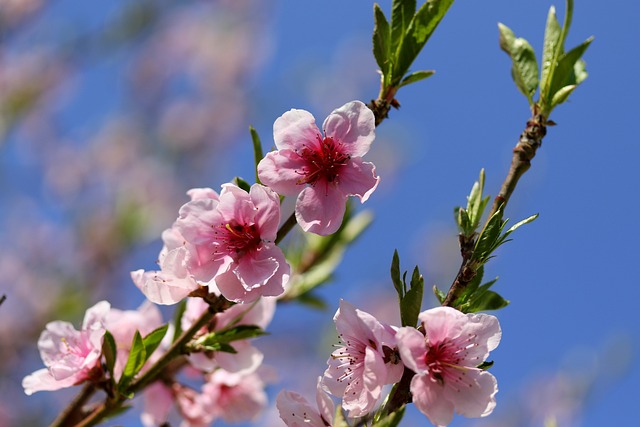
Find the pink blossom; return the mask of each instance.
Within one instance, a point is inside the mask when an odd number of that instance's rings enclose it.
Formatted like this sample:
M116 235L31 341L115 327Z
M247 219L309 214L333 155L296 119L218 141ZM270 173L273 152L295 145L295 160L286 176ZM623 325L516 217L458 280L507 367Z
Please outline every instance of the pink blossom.
M290 269L280 248L274 244L280 219L280 210L279 197L273 190L255 183L248 193L233 184L224 184L219 199L203 198L193 200L182 207L175 228L192 247L192 252L197 253L199 270L197 280L212 282L224 297L235 302L251 302L262 296L278 296L284 292L284 284L288 281Z
M261 181L282 195L298 195L295 209L296 219L303 229L321 235L328 235L337 231L343 219L347 196L358 196L361 202L365 202L378 185L379 179L375 174L375 165L362 161L362 157L367 153L375 137L375 118L371 110L359 101L352 101L333 111L323 122L324 138L315 124L315 119L308 111L292 109L278 118L274 124L274 140L278 151L268 153L258 166L258 172Z
M166 422L175 400L172 390L159 380L144 389L143 394L143 398L144 406L141 415L142 424L146 427L152 427L162 425Z
M400 328L396 335L402 360L405 365L416 373L412 380L410 387L415 405L437 426L447 426L452 420L454 411L467 417L481 417L489 415L496 405L497 382L493 375L476 367L486 360L490 351L496 348L501 338L501 330L496 317L484 314L464 314L450 307L438 307L423 312L418 316L425 331L424 335L416 329L408 327Z
M333 421L335 409L334 403L327 393L322 387L322 380L320 376L317 383L316 406L310 405L305 398L297 393L284 390L279 393L276 399L276 405L281 418L288 427L324 427L333 425Z
M267 396L264 390L265 384L259 373L255 372L248 374L233 374L220 369L210 375L209 380L203 387L203 393L206 397L210 405L208 409L217 418L221 418L227 423L235 423L255 419L267 404Z
M109 302L101 301L86 311L81 331L76 330L71 323L63 321L55 321L47 324L38 341L38 346L41 356L46 368L39 370L24 378L22 384L26 394L30 395L38 391L51 391L79 384L89 379L102 376L101 364L102 344L105 332L104 321L110 307Z
M381 323L370 314L356 309L345 301L341 300L339 308L334 318L339 336L344 345L333 352L328 362L328 367L324 374L323 383L333 395L343 398L342 407L349 412L349 417L359 417L364 416L372 410L380 397L383 385L396 383L401 379L404 368L397 356L395 331L391 326Z
M229 344L235 349L236 353L220 352L210 353L194 353L189 356L189 360L192 366L202 371L210 372L217 368L221 368L232 373L247 374L256 370L263 360L263 354L251 344L248 339L234 341ZM214 316L208 327L203 328L200 334L211 332L221 331L231 326L246 325L255 325L265 329L271 320L276 309L276 298L264 297L250 304L237 304ZM182 327L185 331L208 309L208 304L200 298L189 298L182 319Z
M138 330L143 337L162 325L163 324L162 315L157 307L149 301L145 301L137 310L125 310L111 309L107 315L105 321L105 327L113 336L116 344L117 354L114 369L114 376L116 380L120 378L127 361L135 332Z
M200 287L200 282L209 282L215 271L210 271L209 254L203 246L199 248L187 242L174 225L172 228L165 230L162 234L164 245L159 255L160 271L145 271L141 269L131 273L132 280L148 299L154 303L163 305L174 304L185 298L193 291ZM192 201L197 200L210 200L216 204L219 200L219 195L213 190L209 188L194 188L187 192ZM210 292L219 293L214 284L210 284Z

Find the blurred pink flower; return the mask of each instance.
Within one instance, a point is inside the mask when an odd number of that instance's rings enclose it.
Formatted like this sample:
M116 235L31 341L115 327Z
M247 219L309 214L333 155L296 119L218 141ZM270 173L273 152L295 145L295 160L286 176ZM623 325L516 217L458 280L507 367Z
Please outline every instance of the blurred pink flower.
M324 427L333 425L333 421L335 409L335 404L322 387L322 380L319 376L317 384L316 403L317 407L310 404L304 397L297 393L283 390L279 393L276 399L276 405L281 418L288 427Z
M105 332L105 318L110 308L109 302L101 301L86 311L81 331L76 330L71 323L63 321L54 321L47 324L38 341L38 347L43 361L47 368L39 370L24 378L22 384L26 394L30 395L38 391L51 391L76 385L95 376L102 376L100 361L102 353L102 343Z
M342 407L349 412L349 417L362 417L369 413L374 407L380 397L383 385L397 383L401 378L404 368L397 355L395 331L391 326L381 323L370 314L356 309L346 301L341 300L339 308L334 318L339 336L344 345L333 352L328 362L329 366L324 374L323 383L334 396L343 398Z
M464 314L450 307L438 307L423 312L418 316L425 331L424 335L415 328L405 327L399 329L396 335L401 358L405 365L416 373L412 380L410 387L416 407L427 416L433 424L440 427L448 425L452 420L454 411L466 417L484 417L492 412L496 404L497 383L494 375L476 367L486 360L490 351L498 346L501 336L501 330L496 317L484 314Z
M189 356L189 360L192 366L202 371L211 372L218 367L232 373L245 374L255 371L262 362L264 357L262 353L251 344L248 339L233 341L230 345L235 349L236 353L221 352L207 353L194 353ZM255 325L265 329L272 319L276 306L276 299L264 297L251 304L236 304L221 313L216 314L211 322L212 328L203 328L202 333L221 331L231 326L248 325ZM182 330L188 329L201 314L208 309L209 305L200 298L189 298L182 319Z
M315 124L315 119L308 111L292 109L278 118L274 124L274 140L278 150L268 153L258 166L259 177L261 181L282 195L298 195L295 210L297 220L303 229L321 235L328 235L337 231L342 222L348 196L358 196L361 202L365 202L377 186L379 181L373 164L362 161L362 157L367 153L375 137L375 119L372 111L360 101L352 101L333 111L323 122L324 138Z
M108 313L105 320L105 327L113 336L116 344L117 354L114 369L114 376L117 381L120 377L127 362L135 332L139 331L142 336L142 338L163 324L162 315L157 307L149 301L145 301L137 310L120 310L112 308Z
M290 268L280 248L274 244L280 219L280 203L278 195L272 190L259 184L254 184L248 193L233 184L224 184L218 200L208 198L196 199L184 205L180 210L180 215L174 227L184 237L186 242L192 245L200 258L201 266L209 272L210 283L214 283L224 297L235 302L251 302L262 296L278 296L284 292L284 285L288 281Z
M203 393L209 405L207 410L217 418L221 418L227 423L235 423L255 419L267 404L267 396L264 390L265 384L259 372L254 372L246 375L228 372L220 369L211 374L208 381L203 387Z

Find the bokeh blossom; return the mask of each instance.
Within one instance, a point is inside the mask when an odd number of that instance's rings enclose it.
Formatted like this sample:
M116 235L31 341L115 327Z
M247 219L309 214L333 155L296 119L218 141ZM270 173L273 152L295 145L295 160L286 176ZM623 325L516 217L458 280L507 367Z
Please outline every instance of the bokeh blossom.
M339 337L344 345L333 352L328 362L329 366L324 374L323 383L332 394L343 399L342 407L349 412L349 417L359 417L364 416L372 410L380 397L384 385L399 382L404 368L397 355L395 331L391 326L381 323L370 314L354 308L351 304L341 299L339 308L334 318Z
M260 180L281 194L289 196L297 195L295 211L297 221L304 230L322 235L332 234L337 231L342 222L348 196L358 196L361 202L365 202L378 185L379 178L375 175L375 165L363 161L362 157L368 152L375 137L375 119L372 111L360 101L352 101L333 111L323 122L324 137L317 127L313 115L305 110L292 109L278 118L274 124L274 138L277 151L269 152L258 166Z
M276 405L281 418L288 427L324 427L333 425L333 420L336 406L322 386L322 379L320 376L317 383L316 398L316 406L311 405L304 397L297 393L283 390L279 393L276 399Z
M501 336L501 330L496 317L484 314L464 314L450 307L437 307L420 313L419 319L424 329L424 335L415 328L404 327L399 329L396 335L401 358L404 364L416 373L411 382L411 390L414 404L435 425L439 427L449 425L455 412L470 418L487 416L492 412L496 404L497 382L492 374L478 367L499 344Z
M264 357L262 353L247 339L233 341L230 345L234 348L235 353L223 352L199 352L189 355L189 364L202 371L211 372L217 368L221 368L232 373L247 374L256 370L262 362ZM224 311L215 315L208 326L204 326L200 334L196 334L195 339L201 334L220 331L233 326L246 325L254 325L265 329L273 317L276 307L276 299L266 297L249 304L235 304ZM189 298L182 319L181 325L183 330L187 330L210 306L201 298Z
M46 368L39 370L24 378L22 384L27 395L40 391L51 391L79 384L90 378L102 376L102 370L100 361L102 353L102 342L106 330L104 325L106 316L110 308L110 304L105 301L101 301L86 311L81 331L76 330L71 323L63 321L54 321L47 324L38 341L38 346L41 356Z

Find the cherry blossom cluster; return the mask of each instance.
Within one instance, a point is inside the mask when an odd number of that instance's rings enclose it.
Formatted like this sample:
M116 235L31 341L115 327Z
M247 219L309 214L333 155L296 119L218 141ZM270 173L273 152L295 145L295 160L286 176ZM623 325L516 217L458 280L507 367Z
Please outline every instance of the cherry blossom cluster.
M496 403L497 383L494 376L480 367L500 341L501 331L497 318L487 314L464 314L450 307L436 307L419 314L420 328L405 327L397 328L380 322L370 314L355 308L343 300L334 318L338 335L343 345L332 353L323 377L319 378L317 390L317 408L308 403L300 394L287 391L279 392L277 406L281 417L288 427L307 426L320 427L333 425L334 405L328 394L342 399L342 407L350 419L367 417L372 414L380 400L385 385L398 383L408 370L412 376L410 388L414 404L436 426L447 426L456 412L467 417L484 417L492 412Z
M266 384L274 380L268 368L263 365L263 354L249 341L266 329L275 312L278 297L284 296L294 272L279 246L282 196L296 196L294 218L304 231L326 236L339 231L350 195L366 201L379 182L374 165L362 160L375 138L375 121L373 112L360 101L350 102L332 112L323 123L323 133L317 127L313 116L305 110L289 110L274 122L275 151L269 153L256 165L260 182L247 187L234 183L223 184L219 193L209 187L189 190L190 200L180 208L176 221L162 233L163 247L159 254L157 271L136 270L130 274L134 283L148 299L138 310L119 311L104 300L88 310L79 332L69 322L50 322L37 344L46 367L23 379L25 393L59 389L88 382L112 395L114 384L121 385L128 369L137 337L150 335L164 326L157 305L185 304L176 329L193 332L177 360L162 365L164 374L154 377L142 391L145 404L141 419L145 426L163 425L174 410L183 418L183 426L207 426L219 418L229 422L253 419L267 405ZM495 377L480 367L501 339L497 318L483 314L465 314L445 306L420 313L420 326L399 328L379 322L375 317L342 301L334 319L342 345L331 354L326 371L318 380L317 408L296 393L284 391L276 397L280 416L288 427L333 425L336 396L349 419L373 416L386 386L399 383L403 377L410 374L413 402L437 427L449 424L455 411L469 417L483 417L493 410L497 388ZM178 336L171 327L134 375L143 375L168 352ZM111 369L104 348L107 335L115 342L115 362Z

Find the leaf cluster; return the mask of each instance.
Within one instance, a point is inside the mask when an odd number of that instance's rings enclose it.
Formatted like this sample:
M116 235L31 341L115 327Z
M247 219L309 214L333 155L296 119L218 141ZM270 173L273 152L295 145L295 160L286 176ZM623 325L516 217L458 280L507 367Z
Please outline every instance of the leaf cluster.
M158 328L151 332L143 338L138 330L136 331L133 338L128 358L120 378L116 385L114 377L114 370L117 354L116 344L113 335L108 331L105 332L102 349L105 360L106 369L110 377L109 389L116 395L123 395L129 398L133 397L133 393L127 390L134 378L140 371L160 344L167 332L169 325L167 324Z
M418 316L420 312L422 303L424 284L424 279L417 266L414 268L408 287L406 280L407 272L405 271L401 277L400 270L400 260L396 249L393 256L390 270L391 278L399 299L401 322L402 326L408 326L415 327L418 322Z
M407 74L412 64L442 19L454 0L429 0L416 11L416 0L393 0L392 5L391 18L389 22L378 4L374 4L373 53L382 74L382 92L386 92L388 88L397 88L428 78L434 74L434 70L427 70L417 71Z
M500 36L500 47L512 58L512 77L517 87L526 97L533 111L538 112L547 118L556 106L566 101L575 88L587 78L586 64L582 57L593 40L592 36L569 51L565 51L565 41L570 27L573 8L573 0L567 0L566 4L567 8L563 26L560 26L556 16L555 7L551 7L549 11L546 25L543 45L542 60L540 71L534 50L527 40L516 37L513 31L503 24L498 24ZM540 88L538 101L534 101L533 96Z

